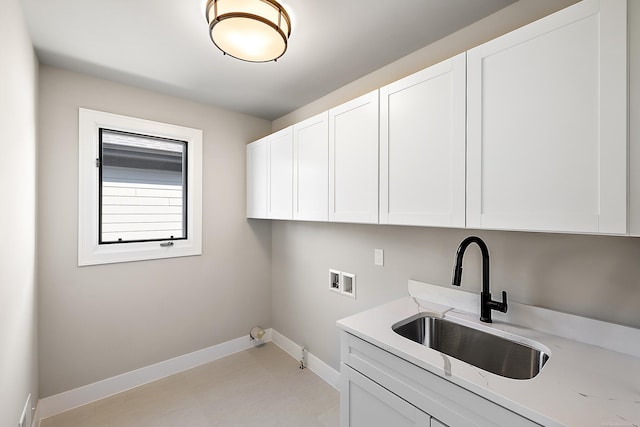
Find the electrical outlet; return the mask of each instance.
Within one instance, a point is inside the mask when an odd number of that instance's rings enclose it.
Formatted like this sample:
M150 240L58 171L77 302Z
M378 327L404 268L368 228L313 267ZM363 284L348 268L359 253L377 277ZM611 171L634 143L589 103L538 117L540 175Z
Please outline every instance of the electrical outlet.
M384 264L384 253L383 249L374 249L374 261L375 265L379 266L383 266Z

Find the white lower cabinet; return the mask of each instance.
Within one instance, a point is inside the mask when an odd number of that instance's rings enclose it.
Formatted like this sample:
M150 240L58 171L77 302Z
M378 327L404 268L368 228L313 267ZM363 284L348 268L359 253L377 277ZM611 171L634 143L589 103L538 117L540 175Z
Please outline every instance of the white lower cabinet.
M341 427L378 426L406 426L457 427L461 426L524 427L538 426L534 422L512 411L494 403L447 380L348 333L343 331L341 335Z
M356 371L343 364L342 369L342 376L348 378L344 382L341 396L343 408L349 408L342 415L341 425L354 427L389 426L399 427L408 426L431 427L431 421L430 416Z

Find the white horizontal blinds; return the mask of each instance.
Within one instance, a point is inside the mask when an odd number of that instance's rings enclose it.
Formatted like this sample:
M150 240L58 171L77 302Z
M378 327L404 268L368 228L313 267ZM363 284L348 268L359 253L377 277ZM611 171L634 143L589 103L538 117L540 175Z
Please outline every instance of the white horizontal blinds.
M102 244L113 243L158 240L186 239L186 142L166 139L105 129L100 129L101 155L101 165L100 172L101 184L99 237Z

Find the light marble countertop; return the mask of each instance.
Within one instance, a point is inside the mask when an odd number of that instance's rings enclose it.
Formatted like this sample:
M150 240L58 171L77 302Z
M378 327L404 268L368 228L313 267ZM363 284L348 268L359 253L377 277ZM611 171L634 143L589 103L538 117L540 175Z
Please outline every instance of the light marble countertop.
M506 322L495 315L493 324L480 323L477 315L456 307L469 308L469 301L479 302L479 294L461 293L462 299L456 300L456 291L446 290L447 295L442 296L442 287L435 287L436 292L416 298L409 296L337 321L340 328L393 354L544 426L576 426L621 427L640 426L640 357L634 353L640 333L637 329L621 327L600 322L599 333L618 335L623 339L635 341L628 346L632 351L627 354L551 334L548 327L545 332L532 328L530 323L521 323L540 314L540 309L510 302L509 310L526 314ZM392 325L419 313L428 313L488 331L499 330L501 335L514 334L510 337L525 344L530 340L549 352L550 358L537 376L529 380L514 380L490 373L421 345L396 334L392 329ZM576 323L580 326L579 318L555 312L543 311L549 317L565 325L558 325L558 332L566 328L566 323ZM589 336L589 331L576 331L576 337ZM593 327L593 320L585 319L584 326ZM445 360L451 364L445 367Z

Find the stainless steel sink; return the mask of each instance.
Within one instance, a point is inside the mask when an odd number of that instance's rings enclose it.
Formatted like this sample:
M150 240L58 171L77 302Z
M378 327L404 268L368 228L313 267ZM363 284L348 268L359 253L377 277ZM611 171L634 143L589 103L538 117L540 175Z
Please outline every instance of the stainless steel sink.
M447 320L426 315L420 315L400 322L392 327L395 332L404 337L418 343L492 373L514 379L531 379L537 375L550 357L543 351L515 341Z

